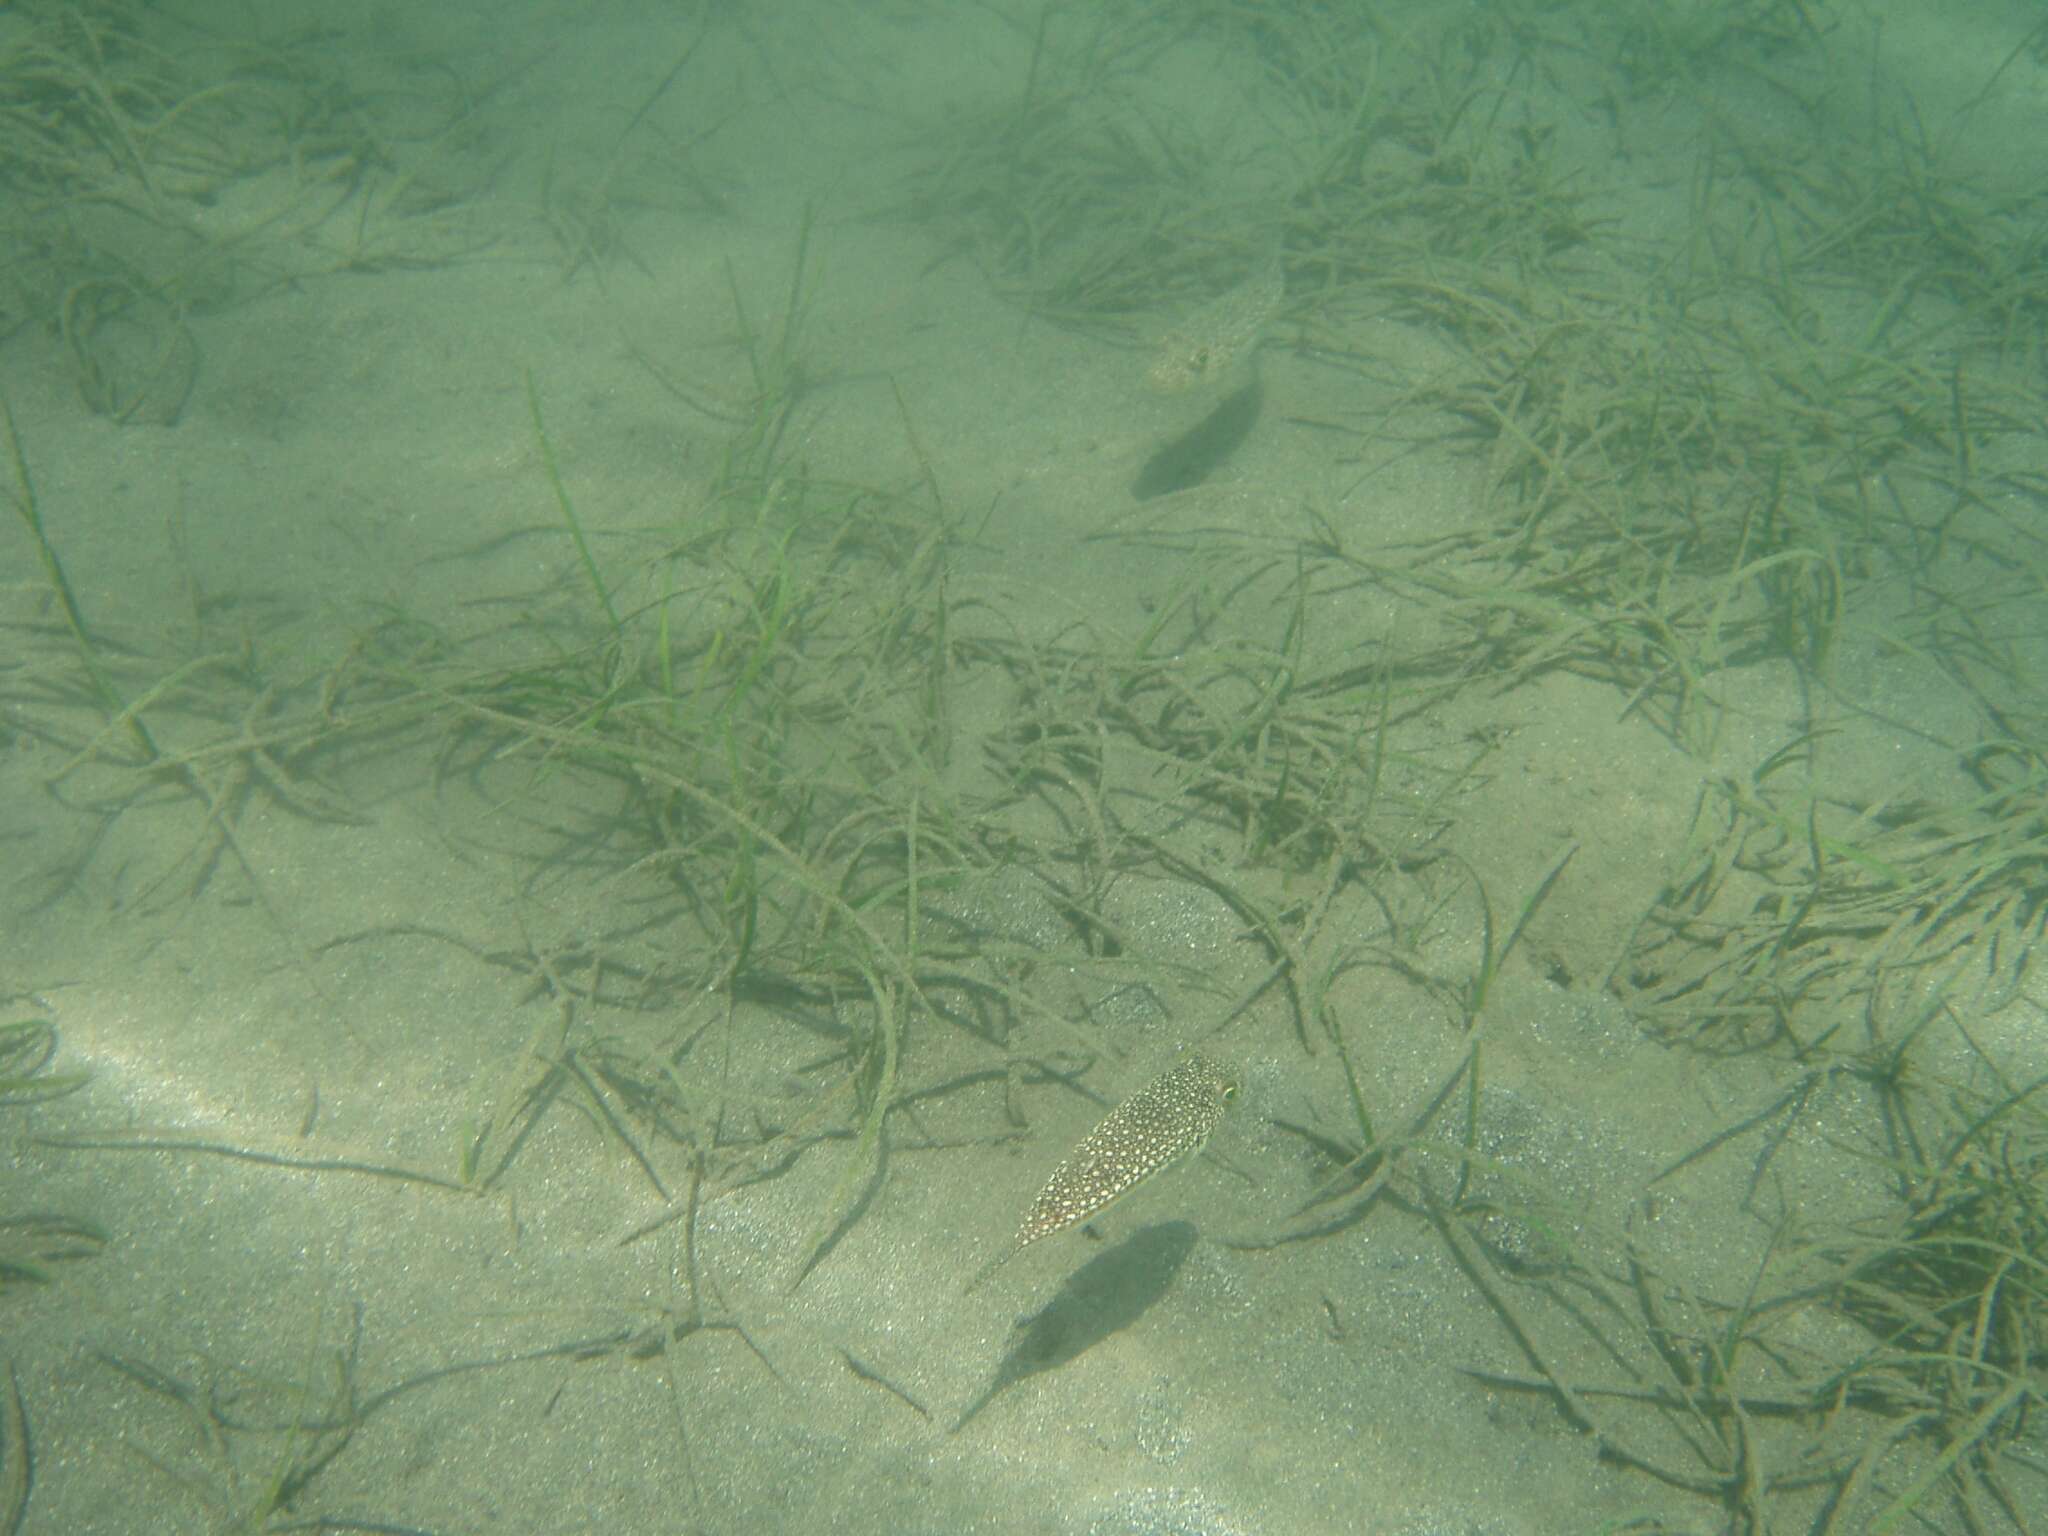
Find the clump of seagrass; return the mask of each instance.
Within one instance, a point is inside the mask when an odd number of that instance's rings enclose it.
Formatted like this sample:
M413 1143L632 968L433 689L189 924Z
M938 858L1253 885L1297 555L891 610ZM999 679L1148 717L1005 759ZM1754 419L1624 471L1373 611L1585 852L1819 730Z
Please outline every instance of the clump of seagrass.
M1981 779L1990 792L1944 804L1927 801L1858 805L1778 791L1768 766L1744 783L1729 779L1704 794L1697 815L1694 857L1640 921L1610 981L1639 1019L1662 1034L1696 1037L1719 1048L1782 1042L1807 1055L1821 1050L1879 1000L1889 978L1962 968L1986 979L1986 997L2010 996L2028 973L2048 856L2036 753L1999 751Z
M85 405L118 421L176 422L200 366L197 340L185 317L320 274L441 263L474 252L485 242L465 197L490 172L465 134L482 98L456 82L451 60L379 58L380 90L365 92L351 83L333 32L313 46L283 36L212 40L203 28L171 26L135 0L96 0L93 4L13 7L0 56L0 335L33 321L48 324L63 343Z

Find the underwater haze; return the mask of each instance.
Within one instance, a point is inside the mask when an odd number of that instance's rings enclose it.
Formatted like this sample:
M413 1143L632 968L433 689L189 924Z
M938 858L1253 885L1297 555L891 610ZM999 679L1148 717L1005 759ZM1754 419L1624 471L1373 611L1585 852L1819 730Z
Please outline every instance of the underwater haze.
M2048 1514L2048 791L2048 19L2030 0L786 0L463 0L362 7L273 0L0 0L0 1536L841 1532L859 1536L2026 1536Z

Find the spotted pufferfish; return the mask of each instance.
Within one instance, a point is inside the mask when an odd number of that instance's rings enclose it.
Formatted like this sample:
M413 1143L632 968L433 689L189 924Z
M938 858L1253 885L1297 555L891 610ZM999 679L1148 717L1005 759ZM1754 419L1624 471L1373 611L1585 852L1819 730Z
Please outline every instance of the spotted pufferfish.
M1202 1056L1192 1053L1119 1105L1059 1163L1026 1212L1013 1242L971 1280L965 1290L973 1291L996 1269L1034 1242L1085 1221L1158 1172L1202 1148L1238 1091L1237 1079Z
M1146 380L1155 393L1185 394L1233 381L1250 362L1269 322L1279 310L1285 298L1285 272L1282 251L1277 244L1244 281L1188 316L1163 339L1147 370Z

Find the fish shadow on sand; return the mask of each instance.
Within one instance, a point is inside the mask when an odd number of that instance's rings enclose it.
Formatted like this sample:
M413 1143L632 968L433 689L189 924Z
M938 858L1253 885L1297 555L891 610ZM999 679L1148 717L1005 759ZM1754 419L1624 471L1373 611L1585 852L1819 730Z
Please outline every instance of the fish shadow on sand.
M1190 489L1205 482L1228 461L1247 438L1262 412L1263 388L1255 378L1232 392L1193 426L1156 450L1142 467L1131 489L1135 499L1143 500Z
M1196 1228L1182 1220L1146 1226L1077 1270L1043 1308L1018 1322L1013 1339L990 1384L954 1422L955 1434L1002 1392L1026 1378L1061 1367L1136 1321L1163 1297L1195 1244Z

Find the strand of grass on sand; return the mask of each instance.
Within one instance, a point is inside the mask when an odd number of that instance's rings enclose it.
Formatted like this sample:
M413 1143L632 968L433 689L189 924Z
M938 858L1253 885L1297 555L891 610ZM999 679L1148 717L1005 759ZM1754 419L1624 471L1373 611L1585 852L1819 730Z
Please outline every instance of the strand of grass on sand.
M474 1188L455 1179L394 1165L380 1164L339 1157L298 1157L205 1140L153 1136L121 1137L56 1135L30 1138L35 1145L64 1150L115 1150L201 1153L264 1166L304 1172L345 1172L430 1187L467 1195L476 1193Z
M9 403L0 397L0 425L3 429L16 487L12 496L16 509L37 550L44 573L79 650L81 659L95 690L112 717L125 720L128 729L152 761L161 755L145 724L129 708L103 668L73 588L46 531L27 458Z

